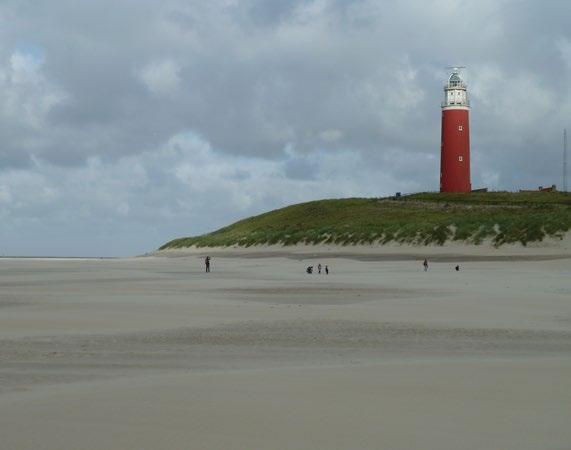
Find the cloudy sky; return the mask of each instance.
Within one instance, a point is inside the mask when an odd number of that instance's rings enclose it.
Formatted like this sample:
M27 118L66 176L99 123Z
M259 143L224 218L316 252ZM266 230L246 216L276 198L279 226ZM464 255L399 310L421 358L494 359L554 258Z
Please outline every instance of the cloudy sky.
M438 189L440 138L440 104L447 65L466 65L471 100L472 186L509 190L561 183L562 128L571 128L571 1L563 0L230 0L1 0L0 5L0 255L130 255L144 253L173 238L206 232L243 217L297 202L323 198L382 195Z

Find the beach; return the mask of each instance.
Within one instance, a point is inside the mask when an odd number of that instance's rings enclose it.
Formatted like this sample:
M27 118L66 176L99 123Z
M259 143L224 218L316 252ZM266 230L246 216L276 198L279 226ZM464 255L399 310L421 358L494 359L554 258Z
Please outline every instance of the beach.
M413 449L571 449L571 254L567 241L560 245L472 249L460 246L427 248L315 247L161 251L148 257L113 259L0 259L0 449ZM205 275L203 256L212 255L212 272ZM316 273L317 264L330 267L329 275ZM422 270L423 258L428 257L429 271ZM304 270L311 264L316 270L310 275Z

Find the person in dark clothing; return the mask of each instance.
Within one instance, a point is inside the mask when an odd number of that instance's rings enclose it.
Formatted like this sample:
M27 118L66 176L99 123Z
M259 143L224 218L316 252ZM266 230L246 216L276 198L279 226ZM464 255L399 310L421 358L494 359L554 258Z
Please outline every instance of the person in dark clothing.
M456 265L455 268L456 271L459 271L460 270L460 266L458 265Z
M327 276L329 273L329 269L327 265L325 267L325 272Z
M318 274L321 274L322 266L320 262L318 265Z
M308 266L306 269L306 273L308 274L312 274L313 268L313 266Z
M426 258L423 263L424 271L426 272L428 269L428 261Z
M205 269L206 273L209 273L210 271L210 256L206 256L205 259Z

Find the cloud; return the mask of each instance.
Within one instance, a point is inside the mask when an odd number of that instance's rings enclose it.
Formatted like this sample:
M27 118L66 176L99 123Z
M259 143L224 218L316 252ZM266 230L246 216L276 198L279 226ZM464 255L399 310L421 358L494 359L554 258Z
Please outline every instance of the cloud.
M327 142L335 142L339 140L339 139L343 137L343 133L341 130L337 129L328 129L319 133L319 137L323 140Z
M51 83L45 76L43 69L44 60L39 56L15 50L0 60L0 131L2 138L2 143L0 149L0 166L20 166L29 164L31 156L44 147L48 132L48 113L57 105L64 101L66 95L55 83Z
M179 86L181 80L179 75L180 69L179 65L169 59L164 61L149 63L141 70L139 75L142 81L151 92L155 94L169 94L174 92Z

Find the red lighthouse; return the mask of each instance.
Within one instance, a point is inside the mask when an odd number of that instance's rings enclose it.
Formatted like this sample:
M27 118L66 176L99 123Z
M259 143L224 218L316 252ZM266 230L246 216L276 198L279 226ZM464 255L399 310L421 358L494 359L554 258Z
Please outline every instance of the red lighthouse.
M451 192L462 193L471 191L470 172L469 112L470 107L466 84L460 76L460 68L454 68L444 88L444 100L442 104L441 158L440 181L440 192Z

